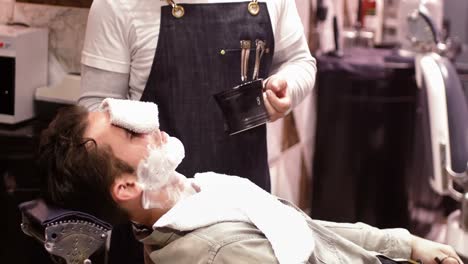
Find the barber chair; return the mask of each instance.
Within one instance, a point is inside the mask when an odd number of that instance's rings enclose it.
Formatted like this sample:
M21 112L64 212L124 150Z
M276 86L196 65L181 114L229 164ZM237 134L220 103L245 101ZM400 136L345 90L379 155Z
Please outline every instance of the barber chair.
M463 92L462 84L452 63L447 59L434 53L418 57L416 62L419 87L423 90L421 95L427 99L425 110L428 117L428 122L432 160L432 172L430 176L430 184L433 190L442 195L449 196L461 203L461 209L451 213L448 218L446 243L451 245L464 257L468 258L468 176L467 172L468 152L468 110L466 98Z
M99 261L99 263L106 263L106 247L108 243L110 235L111 225L98 219L91 215L81 212L61 209L53 207L47 204L41 199L21 203L19 206L22 216L22 220L21 227L24 233L34 238L44 245L45 248L51 255L52 260L56 263L79 264L91 264L91 255L94 255L101 251L104 251L104 260Z
M430 185L434 191L440 195L451 197L462 205L460 209L451 213L448 218L445 242L453 247L463 259L468 259L468 134L468 106L467 97L464 93L462 83L452 62L444 55L451 54L445 45L438 40L437 33L425 9L421 7L408 17L410 36L416 51L415 60L417 84L420 89L422 114L425 131L426 145L430 146L428 154L432 169L429 176Z

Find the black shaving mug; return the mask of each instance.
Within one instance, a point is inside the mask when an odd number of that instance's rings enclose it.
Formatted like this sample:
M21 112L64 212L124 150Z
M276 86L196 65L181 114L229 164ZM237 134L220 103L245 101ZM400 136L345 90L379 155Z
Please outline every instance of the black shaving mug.
M262 79L258 79L256 80L247 82L234 87L231 89L214 94L214 97L218 105L222 112L225 121L227 133L233 135L264 124L270 119L264 104Z

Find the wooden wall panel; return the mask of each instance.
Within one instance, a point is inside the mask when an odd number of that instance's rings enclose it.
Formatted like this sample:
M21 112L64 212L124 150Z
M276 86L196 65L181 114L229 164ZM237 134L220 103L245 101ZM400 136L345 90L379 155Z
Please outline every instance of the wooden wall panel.
M17 2L19 2L37 4L55 5L64 6L77 7L84 8L88 8L91 6L92 0L17 0Z

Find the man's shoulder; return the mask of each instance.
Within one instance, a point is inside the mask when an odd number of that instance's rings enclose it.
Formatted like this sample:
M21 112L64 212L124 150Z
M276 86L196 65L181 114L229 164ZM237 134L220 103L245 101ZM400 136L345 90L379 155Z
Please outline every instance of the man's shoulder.
M242 222L222 222L192 231L188 236L203 244L209 248L209 254L210 262L215 263L228 263L235 259L237 263L278 263L270 243L263 233L256 227L250 223Z
M211 248L215 253L212 254L213 263L230 263L235 259L235 263L278 263L270 243L263 233L256 227L250 223L240 222L223 222L196 231L191 234L211 244Z
M267 241L264 235L258 228L253 225L249 223L243 222L221 222L205 227L195 230L188 234L189 236L193 236L200 240L206 241L206 242L211 244L215 244L219 246L225 246L225 245L243 240L255 238L256 239L264 239Z
M221 222L189 232L182 236L174 240L161 249L153 251L150 255L151 259L157 263L222 263L229 260L235 259L241 261L238 263L276 263L276 259L270 244L262 232L257 229L254 225L243 222Z

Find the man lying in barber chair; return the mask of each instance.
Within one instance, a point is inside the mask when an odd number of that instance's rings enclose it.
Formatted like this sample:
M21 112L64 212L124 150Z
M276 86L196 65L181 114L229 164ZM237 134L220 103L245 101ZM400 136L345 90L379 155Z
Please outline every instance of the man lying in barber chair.
M425 263L463 263L451 247L413 236L403 229L379 229L363 224L343 224L313 220L291 204L267 193L246 179L209 172L196 174L192 180L174 171L184 156L184 148L181 142L159 130L157 106L149 103L111 99L106 99L101 106L102 112L90 112L79 106L63 109L44 132L41 138L39 161L41 168L47 177L46 201L62 208L69 208L88 213L113 224L125 218L135 223L135 234L145 246L145 260L149 263L351 263L405 263L401 259L419 260Z

